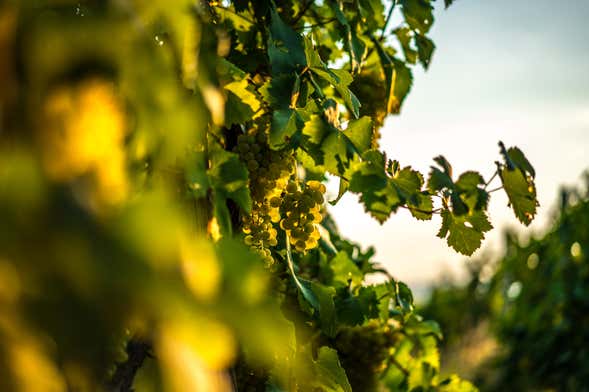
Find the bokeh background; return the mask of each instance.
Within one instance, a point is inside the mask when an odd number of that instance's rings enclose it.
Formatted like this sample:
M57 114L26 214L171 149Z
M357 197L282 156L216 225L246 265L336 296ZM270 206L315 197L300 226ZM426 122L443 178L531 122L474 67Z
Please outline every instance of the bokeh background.
M427 73L416 67L413 87L400 116L389 117L382 132L381 146L390 156L427 174L433 157L442 154L451 162L457 173L469 169L478 170L487 180L495 169L493 162L497 158L499 140L522 149L536 168L539 208L537 218L528 229L520 224L506 206L508 198L500 192L492 194L490 209L491 220L495 226L473 257L500 252L503 244L503 231L507 228L515 229L522 238L543 233L551 223L560 186L579 183L583 171L589 167L589 31L586 22L589 18L589 3L585 0L550 1L500 0L458 0L446 11L438 1L431 35L438 48ZM343 234L363 244L375 246L378 259L397 277L409 283L418 297L424 297L432 283L449 274L461 279L466 278L464 257L451 250L443 240L436 237L440 219L428 222L415 221L407 211L400 211L381 226L366 214L354 195L348 194L331 210ZM337 194L337 182L330 189L333 194Z

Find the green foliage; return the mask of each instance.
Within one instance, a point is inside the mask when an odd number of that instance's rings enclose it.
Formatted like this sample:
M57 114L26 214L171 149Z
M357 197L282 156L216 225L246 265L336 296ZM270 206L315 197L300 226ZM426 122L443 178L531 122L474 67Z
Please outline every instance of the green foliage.
M471 265L471 278L465 286L445 285L435 288L430 301L419 311L439 321L446 336L445 346L449 349L458 346L463 337L484 324L490 325L490 333L500 348L477 367L477 384L484 390L492 391L514 389L525 391L548 390L582 390L589 380L588 354L584 344L588 340L586 310L589 303L589 272L587 261L587 250L589 243L586 227L589 215L589 194L586 190L564 189L561 195L560 211L546 234L523 242L511 233L507 233L505 253L499 261L482 260Z
M372 252L341 238L324 207L325 175L340 177L339 199L346 191L356 193L368 212L382 224L402 207L420 221L442 215L441 235L458 252L471 255L491 228L486 212L490 192L482 175L468 170L454 181L450 164L441 156L428 177L388 157L378 149L379 131L387 114L398 114L413 84L412 65L430 66L435 46L427 35L433 23L433 3L427 0L310 1L114 1L81 3L69 2L8 2L0 8L0 53L5 64L0 71L1 92L0 173L0 390L122 390L133 385L167 391L241 389L351 391L401 390L424 391L467 391L476 389L464 380L440 377L437 344L442 335L437 325L416 315L410 288L376 265ZM517 217L527 225L536 213L534 170L520 149L500 146L506 162L496 167ZM367 274L384 274L381 284L365 284ZM404 60L394 50L395 37L404 51ZM135 379L137 363L148 362ZM398 13L402 25L388 26Z

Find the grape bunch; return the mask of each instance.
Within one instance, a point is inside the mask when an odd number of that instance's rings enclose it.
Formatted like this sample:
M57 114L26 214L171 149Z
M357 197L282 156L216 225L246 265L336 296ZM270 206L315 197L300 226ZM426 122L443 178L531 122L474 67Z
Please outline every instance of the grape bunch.
M246 235L244 240L247 245L264 259L267 264L273 264L273 259L269 248L277 245L277 231L273 224L279 222L280 218L278 206L271 205L270 200L281 195L286 187L289 179L294 172L295 166L294 157L291 150L278 151L270 149L267 143L267 136L263 130L253 129L246 134L240 135L237 140L237 145L234 150L239 154L241 160L246 164L249 174L249 187L253 202L252 212L248 215L243 217L243 231Z
M261 203L256 205L251 214L243 218L243 231L246 235L244 240L246 245L250 246L250 248L260 255L268 265L273 263L271 252L269 248L277 245L277 231L273 226L270 214L269 213L270 209L267 203Z
M236 150L248 168L250 181L250 190L253 200L261 202L282 193L295 169L295 163L292 151L287 149L279 151L273 150L268 146L266 133L262 130L252 129L249 133L238 136Z
M296 182L289 182L285 189L285 193L283 197L273 197L270 201L271 206L280 208L281 215L280 226L286 233L295 250L302 253L317 246L320 234L315 224L320 223L322 219L320 211L324 200L325 186L318 181L312 180L300 185Z
M382 371L387 359L390 355L390 349L395 345L398 337L387 324L383 326L374 320L360 326L342 328L336 337L335 346L352 387L353 391L373 391L376 384L376 374Z

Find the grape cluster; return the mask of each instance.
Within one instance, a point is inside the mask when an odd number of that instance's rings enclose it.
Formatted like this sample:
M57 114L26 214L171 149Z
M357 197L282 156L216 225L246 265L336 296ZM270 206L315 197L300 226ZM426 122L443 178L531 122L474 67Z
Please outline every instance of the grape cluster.
M236 149L239 154L241 159L245 162L249 172L250 178L250 190L253 200L261 202L275 195L280 195L287 184L290 177L294 173L295 163L294 158L291 150L284 150L278 151L270 149L267 143L267 137L264 131L253 129L247 134L243 134L238 137Z
M340 359L354 391L371 391L375 389L373 387L376 383L376 374L382 371L386 360L390 354L390 350L395 344L398 337L395 333L389 326L383 326L374 320L371 321L361 326L343 328L336 337L335 346L339 354Z
M267 143L267 136L263 130L253 129L246 134L240 135L237 140L237 145L234 150L239 154L241 160L246 164L249 174L250 181L249 186L253 202L252 213L243 217L243 231L246 235L244 241L250 248L256 252L270 265L274 262L269 248L277 245L277 231L272 224L280 221L279 207L271 204L270 200L280 196L287 185L289 179L294 172L295 163L292 151L288 150L277 151L270 149Z
M304 252L317 246L320 234L315 224L320 223L322 219L320 209L324 201L325 185L317 181L309 181L300 185L295 182L291 182L286 186L285 193L282 199L278 197L273 197L270 201L271 207L280 207L282 218L280 221L280 226L286 233L295 250L299 252Z

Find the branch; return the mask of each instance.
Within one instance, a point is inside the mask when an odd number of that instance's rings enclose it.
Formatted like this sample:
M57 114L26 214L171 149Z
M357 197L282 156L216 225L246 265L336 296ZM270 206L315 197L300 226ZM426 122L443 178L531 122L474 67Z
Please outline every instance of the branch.
M390 8L386 18L385 23L382 29L381 34L379 41L382 41L384 37L384 35L389 23L392 16L393 11L396 5L396 0L393 0Z
M304 15L309 9L313 2L314 1L310 0L304 4L302 9L301 10L294 18L292 22L293 27Z
M503 189L503 186L500 186L498 187L488 191L488 193L492 193L497 191Z
M134 339L131 339L126 346L126 351L128 355L127 361L122 363L117 364L116 370L111 380L107 386L107 391L112 392L133 392L132 388L135 375L147 357L152 358L151 351L151 344L146 342Z
M422 212L420 213L429 214L438 214L441 212L442 208L439 208L431 210L425 210L410 206L405 205L401 205L400 207L405 208L411 211Z
M391 357L390 359L391 363L395 365L404 375L406 377L410 376L409 375L409 371L402 366L394 357Z
M327 19L319 23L311 24L313 25L304 26L303 29L309 29L326 25L333 22L337 20L336 18L330 18L332 19Z
M497 175L498 173L498 171L495 171L492 177L485 183L484 188L485 190L488 186L493 180Z

